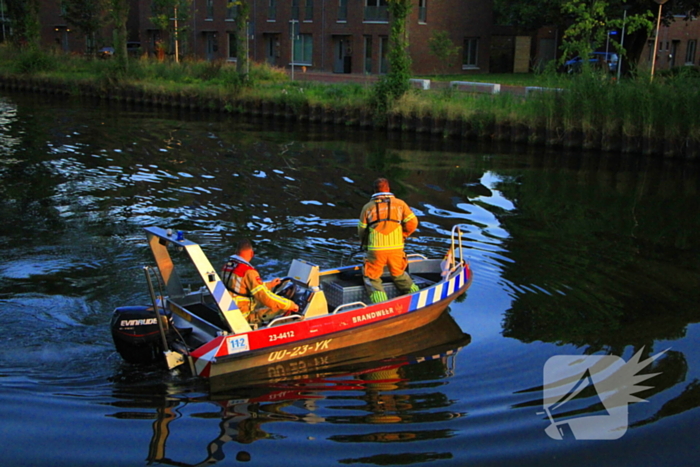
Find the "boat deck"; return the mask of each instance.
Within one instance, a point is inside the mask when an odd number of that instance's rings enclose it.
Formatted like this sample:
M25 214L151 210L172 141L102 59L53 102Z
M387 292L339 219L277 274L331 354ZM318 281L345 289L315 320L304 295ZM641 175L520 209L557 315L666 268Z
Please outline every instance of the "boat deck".
M356 276L350 277L335 277L330 280L321 282L321 288L325 293L329 308L330 313L337 307L345 303L358 302L371 303L361 275L357 274ZM400 295L394 284L391 280L390 276L383 276L381 281L389 299L392 299ZM435 283L435 282L415 273L412 278L417 286L422 289Z
M171 307L177 308L180 316L187 315L182 322L178 323L178 328L183 329L188 333L195 328L188 341L193 339L197 342L190 342L195 346L205 342L217 333L227 329L210 294L200 291L187 296L181 300L171 301ZM369 297L364 285L360 268L356 268L321 277L320 286L325 295L328 307L327 313L333 313L338 306L355 302L370 304ZM415 283L421 289L428 287L439 281L440 276L431 266L420 272L412 272L411 276ZM385 290L390 300L400 295L387 273L382 279ZM352 306L344 310L339 310L339 312L350 310ZM298 284L303 288L303 284Z

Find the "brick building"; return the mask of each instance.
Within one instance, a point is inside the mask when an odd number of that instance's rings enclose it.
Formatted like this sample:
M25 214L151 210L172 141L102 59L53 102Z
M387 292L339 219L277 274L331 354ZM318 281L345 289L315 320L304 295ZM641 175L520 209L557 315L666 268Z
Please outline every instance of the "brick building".
M667 26L662 25L659 31L659 38L655 71L684 66L692 66L697 67L700 63L700 55L698 51L698 39L700 39L700 20L694 18L686 21L684 15L674 16L674 21ZM645 69L650 69L653 56L655 36L655 30L650 37L640 58L639 67Z
M386 0L249 0L251 8L248 36L251 60L287 68L291 66L294 49L294 64L311 70L340 73L380 74L387 71L389 24ZM492 0L412 0L413 4L408 26L410 47L414 73L488 73L492 18ZM237 57L235 16L238 10L227 0L193 0L186 22L178 25L183 53L206 59L236 61ZM164 44L172 54L172 33L158 30L151 21L151 0L132 0L128 26L130 42L140 43L143 53L154 54L159 46ZM60 0L42 0L42 40L68 52L83 52L86 40L64 22L60 9ZM451 65L443 64L430 51L428 43L434 33L446 31L451 41L459 50ZM97 46L110 45L111 32L105 31Z

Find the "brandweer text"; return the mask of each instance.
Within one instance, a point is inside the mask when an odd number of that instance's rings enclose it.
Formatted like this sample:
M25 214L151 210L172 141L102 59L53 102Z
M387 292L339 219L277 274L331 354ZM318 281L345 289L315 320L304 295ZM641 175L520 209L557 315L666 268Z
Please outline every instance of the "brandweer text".
M352 322L355 323L361 322L379 317L385 316L393 314L394 310L392 306L391 308L377 311L357 316L352 318Z

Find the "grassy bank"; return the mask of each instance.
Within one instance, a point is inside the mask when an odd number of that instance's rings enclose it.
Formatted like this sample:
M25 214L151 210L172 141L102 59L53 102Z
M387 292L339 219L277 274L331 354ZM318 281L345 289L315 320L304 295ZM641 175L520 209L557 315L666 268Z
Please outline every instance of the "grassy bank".
M617 83L607 75L590 74L574 75L531 75L519 78L527 85L544 88L525 97L508 93L492 95L461 92L447 87L429 91L413 90L391 105L385 115L372 114L373 124L398 129L438 133L565 147L662 154L695 157L696 147L700 146L700 107L695 104L700 97L700 78L690 72L658 77L652 82L646 77L630 78ZM59 84L77 95L85 85L105 96L124 90L141 92L159 99L189 99L206 101L232 112L240 112L252 106L267 104L281 106L288 112L307 112L312 109L342 113L371 113L372 87L360 84L326 84L307 81L290 81L285 71L262 64L252 64L248 81L243 82L231 64L221 62L185 61L179 64L142 58L130 61L128 72L120 72L112 60L89 60L79 57L39 52L22 53L0 46L0 76L26 76Z

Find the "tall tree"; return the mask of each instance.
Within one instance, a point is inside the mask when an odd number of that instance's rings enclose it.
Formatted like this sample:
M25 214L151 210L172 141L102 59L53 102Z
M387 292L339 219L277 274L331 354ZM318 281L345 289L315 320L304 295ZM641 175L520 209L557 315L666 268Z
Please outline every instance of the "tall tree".
M236 32L237 72L244 80L248 78L249 62L248 29L248 23L250 19L250 7L249 0L229 0L233 7L237 8L236 18L235 16Z
M113 37L113 44L115 51L115 59L120 70L126 72L128 68L127 41L127 28L126 24L128 19L130 0L110 0L110 14L112 22L114 26Z
M412 4L412 0L387 0L387 4L390 18L389 53L388 51L389 67L387 78L390 84L390 89L391 97L397 99L403 95L409 88L409 81L411 73L411 60L408 48L409 44L408 23L408 17L411 11Z
M154 26L166 34L170 42L169 46L169 50L173 50L176 38L182 46L187 36L186 32L190 21L192 6L192 0L152 0L151 5L151 11L152 15L150 19ZM175 32L175 23L173 20L175 17L175 12L177 12L177 19L178 27ZM185 47L177 47L183 49Z
M38 48L40 40L39 0L5 0L8 16L13 19L12 27L13 31L12 39L15 46L34 49Z
M457 56L461 48L453 43L448 32L446 31L435 31L429 39L428 42L429 49L433 55L437 57L442 69L442 73L447 73L454 63L453 61Z
M564 19L561 11L564 0L542 0L535 2L528 0L494 0L494 19L497 24L514 26L520 34L526 34L534 31L546 25L554 24L559 25L564 23Z
M536 2L529 0L494 0L494 8L496 20L499 24L515 26L519 33L529 34L546 25L555 25L564 30L574 27L568 33L573 40L580 40L579 34L590 34L594 41L598 35L598 31L602 31L605 38L606 30L621 29L623 15L626 19L625 24L626 33L624 44L626 60L622 64L626 67L637 63L653 29L653 20L658 12L658 4L651 0L543 0ZM685 15L686 19L696 16L700 13L700 0L670 0L663 6L664 24L674 21L674 15Z
M389 66L387 74L375 85L373 93L373 106L378 116L385 114L390 104L398 99L408 91L411 65L411 60L408 48L409 43L408 34L408 18L412 5L412 0L387 0L387 7L390 18L389 50L388 54Z
M97 35L101 28L105 26L107 19L109 4L109 0L61 0L64 12L65 21L86 36L85 52L89 55L94 55L96 50Z

